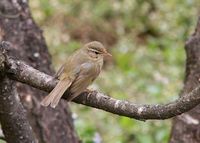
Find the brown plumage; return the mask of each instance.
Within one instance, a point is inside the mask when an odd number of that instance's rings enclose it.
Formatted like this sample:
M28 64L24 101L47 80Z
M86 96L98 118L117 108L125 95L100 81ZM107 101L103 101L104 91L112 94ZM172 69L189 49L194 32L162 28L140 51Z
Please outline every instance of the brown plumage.
M96 78L99 74L102 68L103 64L103 59L105 55L107 55L111 56L100 42L94 41L85 45L81 48L75 52L68 58L66 63L61 67L57 74L59 81L55 88L49 93L49 95L44 98L41 103L44 107L49 105L54 108L56 107L60 99L66 90L67 94L67 101L70 101L76 97L88 87Z

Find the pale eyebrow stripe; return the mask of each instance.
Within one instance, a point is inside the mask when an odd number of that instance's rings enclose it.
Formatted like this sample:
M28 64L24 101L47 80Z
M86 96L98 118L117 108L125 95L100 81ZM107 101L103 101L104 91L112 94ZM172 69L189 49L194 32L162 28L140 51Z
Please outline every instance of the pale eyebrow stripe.
M95 52L100 53L102 52L99 51L91 48L91 49L88 50Z

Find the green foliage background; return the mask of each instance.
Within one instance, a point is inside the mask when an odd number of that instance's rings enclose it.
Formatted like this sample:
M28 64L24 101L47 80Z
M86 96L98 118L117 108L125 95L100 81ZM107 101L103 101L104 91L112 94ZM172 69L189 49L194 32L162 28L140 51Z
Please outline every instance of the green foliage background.
M106 66L100 76L92 86L92 89L96 89L118 99L131 101L135 103L147 104L162 103L166 103L177 98L180 90L183 84L185 66L185 58L184 43L194 30L197 19L199 3L198 0L168 0L166 1L154 0L89 0L85 1L81 0L35 0L30 2L33 17L43 30L53 61L53 66L57 69L73 51L81 46L82 44L92 40L98 40L104 43L108 49L113 55L113 59L106 59ZM74 122L80 137L85 143L91 143L101 141L105 143L168 143L171 125L171 120L159 121L149 121L143 122L115 115L80 105L70 103L73 111Z

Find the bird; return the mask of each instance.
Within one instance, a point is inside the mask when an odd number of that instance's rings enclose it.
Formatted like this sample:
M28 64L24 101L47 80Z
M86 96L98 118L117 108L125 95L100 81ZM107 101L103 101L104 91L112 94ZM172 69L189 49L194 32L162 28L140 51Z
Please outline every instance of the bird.
M63 64L56 74L56 76L59 80L57 84L53 90L41 101L41 105L44 106L49 106L49 105L53 108L54 108L58 105L59 101L64 93L66 92L67 93L66 100L69 101L73 100L73 99L79 95L97 78L101 71L102 70L103 62L104 57L109 56L113 56L109 53L108 53L106 49L102 43L97 41L93 41L86 44L82 47L74 52L72 55L67 58L66 63Z

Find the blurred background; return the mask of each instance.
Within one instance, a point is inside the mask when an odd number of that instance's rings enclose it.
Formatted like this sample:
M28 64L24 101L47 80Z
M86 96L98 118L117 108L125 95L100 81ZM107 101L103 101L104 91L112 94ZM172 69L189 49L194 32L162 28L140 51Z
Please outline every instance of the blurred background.
M85 43L93 40L97 40L102 42L113 56L111 59L106 59L104 69L100 76L90 88L97 90L115 98L129 101L140 104L145 104L166 103L175 100L178 96L183 84L185 66L185 58L184 43L194 30L198 16L198 9L200 6L199 0L168 0L164 2L159 0L89 0L85 1L79 0L35 0L30 2L30 5L34 19L43 31L51 55L54 68L58 69L70 54ZM157 143L167 143L169 138L171 126L171 120L159 121L149 121L143 122L115 115L99 110L77 104L69 103L72 109L75 126L78 134L85 143Z

